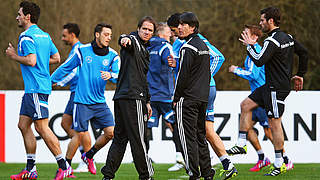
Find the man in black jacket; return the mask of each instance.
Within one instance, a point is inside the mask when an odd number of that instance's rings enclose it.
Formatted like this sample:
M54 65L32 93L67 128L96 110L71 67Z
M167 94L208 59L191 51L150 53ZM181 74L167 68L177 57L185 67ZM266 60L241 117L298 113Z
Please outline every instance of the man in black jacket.
M273 143L275 151L275 160L274 165L269 173L264 174L268 176L276 176L282 173L286 172L287 168L284 161L283 156L283 152L284 138L281 123L281 118L283 114L285 105L284 101L289 94L291 89L291 80L294 80L294 89L297 91L302 90L303 82L303 77L307 70L308 53L306 49L290 35L285 33L279 29L280 21L280 12L278 8L273 7L269 7L262 10L261 11L260 25L263 32L268 33L268 37L264 41L263 47L260 53L256 52L253 46L254 42L246 32L243 32L241 41L247 46L247 52L249 56L257 66L265 65L266 84L258 88L241 103L241 111L239 136L237 145L230 149L232 151L236 154L241 154L246 153L246 138L252 114L252 110L259 106L265 108L269 121L273 138ZM295 52L299 57L299 65L297 74L292 77L293 55Z
M180 17L180 22L178 27L179 33L179 38L186 40L180 51L180 66L176 81L176 85L174 95L173 104L176 114L180 140L183 148L183 153L187 172L190 177L189 179L200 179L200 175L206 179L213 179L215 171L211 168L210 155L206 138L205 122L206 116L206 111L209 93L210 73L210 63L209 50L204 42L199 38L198 34L199 23L197 17L192 12L185 12ZM200 166L201 174L199 171L199 165Z
M155 22L152 17L146 16L141 19L138 24L138 32L133 32L129 35L121 35L119 39L119 45L122 47L120 53L121 65L117 83L117 86L113 100L114 100L115 125L113 142L109 150L105 166L101 170L105 180L114 178L123 158L127 146L127 142L130 141L131 150L135 166L139 174L139 179L146 180L151 179L154 173L150 158L148 157L146 147L144 140L146 137L147 121L150 117L152 113L150 102L150 98L147 81L147 75L149 63L149 53L146 47L149 46L149 41L156 29Z

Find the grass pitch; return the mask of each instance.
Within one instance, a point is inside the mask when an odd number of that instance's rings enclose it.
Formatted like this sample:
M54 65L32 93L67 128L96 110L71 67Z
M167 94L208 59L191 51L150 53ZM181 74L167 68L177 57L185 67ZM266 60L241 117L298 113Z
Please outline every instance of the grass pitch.
M233 178L235 180L248 180L273 179L296 180L307 180L320 179L320 164L294 164L294 169L276 177L266 177L262 176L267 172L268 167L264 169L259 172L250 172L249 170L254 164L236 164L236 169L237 167L239 173L237 177ZM172 164L153 164L155 172L154 179L157 180L187 180L188 178L184 170L182 170L175 172L168 172L167 170ZM133 180L138 179L138 175L135 169L134 164L122 164L116 175L115 180ZM4 163L0 163L0 179L10 179L10 175L17 173L26 166L24 164ZM56 164L37 164L37 168L39 175L38 179L43 180L53 180L57 166ZM92 175L89 173L75 173L76 179L101 180L103 175L100 173L100 169L104 164L97 164L97 175ZM214 167L217 171L215 178L216 179L219 173L219 169L221 166ZM73 167L76 168L78 164L73 164Z

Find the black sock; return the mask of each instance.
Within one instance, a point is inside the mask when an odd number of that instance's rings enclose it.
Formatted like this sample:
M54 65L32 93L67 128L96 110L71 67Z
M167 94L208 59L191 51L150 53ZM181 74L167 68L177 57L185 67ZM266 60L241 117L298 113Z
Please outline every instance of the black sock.
M289 157L285 156L283 158L285 164L288 164L289 159L287 158Z
M31 159L27 159L26 171L27 170L28 171L32 170L35 164L35 160Z
M98 148L97 150L94 146L86 153L86 157L90 159L92 159L94 155L98 152Z
M61 170L66 170L67 169L66 166L66 162L63 158L58 160L57 161L59 168L63 169Z
M67 163L68 161L69 167L70 165L71 167L72 159L70 159L66 158Z
M260 154L258 154L259 160L264 160L264 153Z
M81 156L84 152L84 150L79 148L79 150L81 154Z
M221 162L223 166L224 171L225 170L228 170L229 166L229 164L232 162L227 158L222 161Z

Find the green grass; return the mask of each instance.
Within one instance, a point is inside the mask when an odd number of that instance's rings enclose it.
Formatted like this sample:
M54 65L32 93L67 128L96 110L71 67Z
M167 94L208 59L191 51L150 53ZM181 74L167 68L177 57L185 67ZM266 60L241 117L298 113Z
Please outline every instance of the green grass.
M232 179L237 180L251 180L270 179L301 180L320 179L320 164L296 164L294 169L286 173L276 177L265 177L262 175L268 171L264 170L257 172L249 172L248 169L252 167L252 164L237 164L236 166L240 175ZM176 180L184 180L188 179L184 170L176 172L168 172L167 170L172 164L153 164L155 172L154 179L157 180L169 180L167 179ZM116 180L127 180L138 179L138 175L135 169L133 164L122 164L116 175ZM4 163L0 163L0 179L9 179L10 175L17 173L26 166L24 164ZM56 164L37 164L37 168L39 175L39 179L42 180L53 179L57 166ZM99 171L103 164L97 164L97 175L92 175L89 173L75 173L76 179L88 179L93 180L97 179L102 180L102 175ZM73 164L73 167L77 168L77 164ZM218 170L221 167L217 167Z

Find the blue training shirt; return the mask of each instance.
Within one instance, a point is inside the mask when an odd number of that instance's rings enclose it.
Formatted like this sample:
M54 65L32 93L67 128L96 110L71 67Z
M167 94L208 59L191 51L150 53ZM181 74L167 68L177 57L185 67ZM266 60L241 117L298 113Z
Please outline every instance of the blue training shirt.
M111 77L109 80L114 83L115 83L118 77L120 63L120 59L116 51L109 47L109 53L104 56L99 56L94 53L93 49L91 44L85 44L76 49L74 54L69 57L59 68L62 68L62 72L66 72L57 75L57 79L60 79L70 72L75 68L79 66L79 76L78 83L76 88L74 101L75 103L88 104L88 105L92 104L105 103L105 99L104 92L107 81L103 80L101 77L101 71L107 71L111 73ZM54 79L52 83L56 83Z
M234 70L234 74L240 76L240 77L248 80L250 85L251 90L252 92L257 88L265 84L265 72L264 65L260 67L257 67L249 57L250 56L247 56L244 63L244 69L240 68L239 67ZM255 49L257 53L260 53L261 49L261 47L257 42L254 46Z
M225 59L222 53L208 41L205 37L198 33L198 36L202 39L209 49L210 55L210 71L211 73L210 86L215 86L216 84L215 85L214 75L218 72L222 65L225 60ZM173 51L175 56L174 56L177 62L177 65L175 69L176 74L178 72L179 64L178 66L179 62L178 61L180 56L179 53L182 46L185 42L184 40L177 39L173 44Z
M51 94L52 87L51 86L49 66L50 56L56 54L58 51L51 38L49 34L43 31L36 25L31 25L28 29L21 33L19 37L18 48L18 56L26 56L30 54L36 54L36 64L34 67L22 64L20 64L23 78L24 81L25 93L36 93Z
M78 67L74 68L71 73L67 75L60 79L57 79L58 74L62 73L64 74L66 73L61 71L63 71L63 69L59 67L52 73L51 77L52 81L58 82L57 83L57 85L62 87L65 86L70 85L70 91L73 92L76 90L77 83L78 79L79 71L78 72ZM79 41L73 45L71 50L68 56L68 58L72 56L75 52L75 49L79 48L80 44L81 45L83 44L79 42L81 41ZM59 77L61 77L60 75Z
M169 42L162 38L156 37L152 37L149 42L150 42L150 47L148 47L150 58L149 70L147 74L147 78L149 87L149 92L151 96L151 101L168 102L172 102L173 93L174 89L174 75L173 68L168 65L168 61L167 59L170 55L174 56L172 47Z

